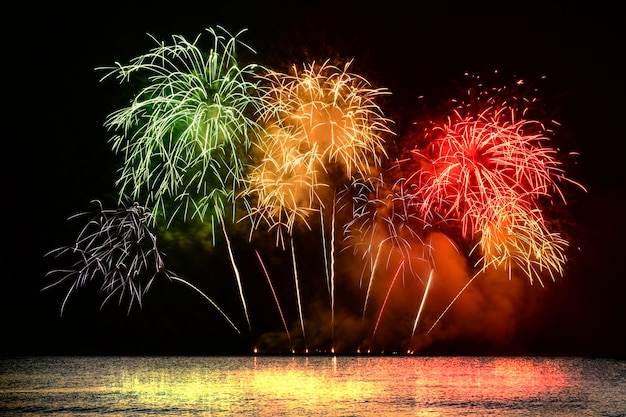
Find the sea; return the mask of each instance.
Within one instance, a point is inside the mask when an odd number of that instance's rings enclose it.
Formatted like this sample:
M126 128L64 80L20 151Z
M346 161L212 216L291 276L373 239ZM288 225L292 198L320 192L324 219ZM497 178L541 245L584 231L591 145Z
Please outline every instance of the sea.
M568 357L503 357L343 356L273 356L252 355L248 356L36 356L0 358L0 415L5 416L242 416L372 416L422 416L577 417L626 416L626 361L620 359Z

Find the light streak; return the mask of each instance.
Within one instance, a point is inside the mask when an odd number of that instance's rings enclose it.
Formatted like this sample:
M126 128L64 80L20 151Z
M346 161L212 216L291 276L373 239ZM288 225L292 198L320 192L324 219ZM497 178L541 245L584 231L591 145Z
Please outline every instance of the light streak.
M363 309L363 313L362 318L365 319L368 303L369 305L369 300L372 287L373 286L374 276L380 255L382 247L383 246L379 246L376 253L376 256L372 265L370 277L368 281L367 289L364 302Z
M434 328L441 320L448 311L461 295L470 285L477 277L479 277L482 271L477 271L468 281L460 291L459 291L448 305L442 312L434 322L429 329L426 334L429 334Z
M335 313L335 227L336 219L333 214L331 224L331 252L330 257L331 261L330 270L330 286L331 308L331 340L334 346L334 335ZM336 198L333 198L333 213L335 213L336 207Z
M296 263L295 246L292 238L291 237L290 244L292 259L296 297L298 306L298 310L301 327L304 342L306 347L306 337L302 305L300 290L299 286L298 271Z
M173 275L168 277L174 281L180 282L188 286L197 292L212 305L233 328L239 335L241 332L234 323L223 311L216 303L197 287L186 280Z
M414 336L419 323L424 306L426 302L427 296L429 293L430 288L433 278L434 273L434 269L431 269L429 275L427 282L419 307L414 323L412 332L411 337Z
M235 261L234 255L231 243L225 228L225 225L223 221L220 222L222 226L224 235L226 241L228 253L233 267L240 296L240 298L244 312L248 325L251 335L252 333L252 329L246 301L243 290L240 273Z
M400 262L396 270L390 283L385 297L378 315L374 328L372 335L372 342L375 335L381 320L384 311L386 306L392 289L399 275L401 270L404 266L404 262Z
M274 299L283 325L291 347L293 351L293 346L291 338L287 324L279 301L273 285L266 267L263 261L259 252L255 248L255 252L264 272L272 293ZM256 347L255 352L256 354Z

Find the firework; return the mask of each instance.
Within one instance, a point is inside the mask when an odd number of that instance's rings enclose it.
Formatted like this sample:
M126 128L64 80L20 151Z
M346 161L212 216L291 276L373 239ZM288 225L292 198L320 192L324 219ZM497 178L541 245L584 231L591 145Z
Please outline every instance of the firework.
M550 130L536 99L529 96L529 91L522 80L518 80L513 87L486 89L483 84L467 89L467 98L458 102L442 124L434 122L426 132L429 142L424 148L412 150L420 168L408 175L408 181L417 191L412 196L411 206L424 215L436 213L443 221L429 226L436 230L460 234L460 239L471 242L468 256L477 258L473 275L428 330L430 332L470 284L490 268L507 271L509 278L518 273L528 278L531 284L536 281L543 285L542 278L547 275L553 279L564 272L568 242L558 234L550 231L541 204L559 199L565 203L565 195L561 187L565 182L584 190L582 185L566 177L557 149L552 146L554 132ZM414 327L415 332L427 294L426 289Z
M383 178L379 176L354 181L350 186L345 188L343 192L352 197L352 218L344 225L344 236L346 243L352 246L355 256L359 251L366 265L362 271L361 285L364 281L363 276L369 268L369 276L363 311L363 317L366 311L375 273L383 255L386 251L385 268L388 268L391 259L394 254L399 255L403 266L402 271L409 271L414 276L413 261L415 254L414 247L423 243L420 236L420 231L423 226L423 221L416 212L407 205L411 198L411 194L404 189L404 179L397 180L391 187L386 185Z
M382 111L375 101L381 96L388 94L387 90L374 88L362 77L349 71L351 62L346 63L342 69L331 65L327 61L321 65L311 64L300 70L294 65L292 75L269 71L262 78L268 86L266 97L267 107L262 109L261 119L267 121L276 121L280 127L299 139L299 148L304 151L313 150L320 154L319 159L324 165L318 168L327 172L332 164L336 164L346 177L369 175L373 169L379 167L386 154L384 146L384 136L392 133L388 126L391 121L383 116Z
M300 145L303 139L286 131L272 127L267 129L268 135L254 145L253 153L259 156L260 162L253 166L247 176L246 187L242 192L242 197L255 197L255 203L250 209L249 216L252 221L252 232L263 224L267 225L268 230L276 233L276 245L285 248L286 237L293 234L294 226L298 223L303 223L309 226L310 215L318 210L322 203L320 192L327 185L319 182L317 176L320 165L319 156L315 149L302 151Z
M258 66L251 64L241 67L235 59L237 46L248 47L226 31L222 35L212 28L206 30L213 39L213 47L206 53L198 46L200 35L191 43L181 36L175 35L171 46L160 43L148 53L133 59L129 64L98 68L107 72L103 79L114 76L121 82L129 82L134 75L148 78L148 85L139 91L129 106L116 111L108 116L104 126L116 133L111 139L113 151L123 155L124 161L118 182L121 192L154 208L155 214L170 220L179 212L184 218L196 216L200 219L221 222L227 213L227 204L235 204L235 190L241 186L245 162L242 158L250 147L251 140L258 131L256 120L251 116L260 105L258 94L258 83L253 82Z
M482 255L477 265L483 270L504 267L511 274L514 269L520 270L530 279L531 283L536 280L543 286L542 276L545 272L554 280L556 274L562 275L566 258L565 251L569 243L557 233L550 232L547 228L541 210L524 208L524 198L520 204L518 199L513 199L508 197L495 200L481 217L481 224L477 232L480 238L474 249Z
M562 177L562 171L554 149L541 145L549 138L539 133L526 133L538 129L538 122L525 120L506 121L507 109L488 109L476 119L463 117L457 112L440 128L441 136L430 145L435 156L428 161L432 169L420 173L423 184L420 206L423 211L442 213L443 217L461 218L464 237L470 236L478 227L482 214L494 200L523 195L535 200L542 196L551 196L555 193L561 194L556 180Z
M115 75L121 82L129 81L134 74L145 75L149 81L148 85L139 91L130 105L111 114L104 125L117 133L111 139L113 151L124 154L124 163L118 182L122 193L127 193L134 199L142 199L169 223L179 214L185 219L195 217L221 225L236 278L243 308L249 327L250 321L239 273L224 222L228 214L227 205L235 212L237 189L241 186L246 162L242 158L247 154L251 142L260 129L252 115L261 106L258 82L253 82L258 66L251 64L241 67L236 59L237 46L248 47L237 39L241 32L234 36L222 29L223 34L213 29L206 29L213 40L213 46L206 55L198 46L200 35L191 43L181 36L175 35L171 45L160 44L148 53L132 60L129 65L101 68L109 72L102 79Z
M199 289L187 281L177 276L165 267L162 254L158 248L156 235L150 230L152 212L136 203L115 209L105 209L100 201L94 200L99 209L94 213L81 213L71 217L71 221L89 215L88 220L79 233L73 246L63 246L46 254L58 258L71 259L69 268L52 270L46 275L51 276L61 275L53 283L45 287L44 290L57 286L66 281L72 281L61 306L62 315L71 294L76 290L94 281L101 280L100 291L106 295L102 305L116 295L120 304L127 299L129 313L135 303L141 306L143 297L148 291L158 276L187 285L203 296L229 323L239 333L238 329L230 319L214 301L208 297Z
M380 166L382 158L386 157L384 146L384 135L392 133L387 126L390 121L384 117L375 102L376 98L387 93L384 89L372 89L365 79L348 71L351 63L347 63L342 70L327 63L320 65L311 64L300 71L294 66L292 76L270 70L261 77L267 88L263 101L265 105L258 116L267 128L253 151L259 161L248 176L245 195L257 195L257 203L252 217L258 218L255 227L265 222L278 233L277 242L284 242L283 229L291 235L295 221L302 221L308 224L308 219L313 213L322 209L327 201L324 195L332 191L331 175L339 173L346 178L368 176L376 168Z
M157 275L169 276L170 272L165 269L162 256L158 249L156 236L151 232L148 225L152 213L136 203L127 208L105 209L99 201L94 201L98 206L98 210L87 222L78 235L73 246L60 247L48 253L56 257L72 256L74 260L70 268L53 270L47 274L51 275L60 274L61 278L46 288L55 286L65 281L73 281L61 306L62 313L70 295L77 289L96 279L102 279L101 291L108 294L103 303L117 294L120 303L128 297L129 311L135 302L141 306L143 295L148 291ZM70 218L75 219L89 215L91 213L80 213Z
M530 100L525 101L513 96L508 98L506 88L479 94L472 106L465 102L457 106L443 124L435 125L430 133L433 139L425 149L412 151L421 161L420 170L411 176L410 181L419 184L415 205L422 214L437 213L443 218L460 224L462 237L469 240L477 238L480 242L475 249L482 251L482 268L516 264L532 280L539 277L538 270L553 275L562 272L564 241L555 234L547 231L540 207L541 201L565 197L560 185L565 182L581 186L566 177L556 149L550 146L552 132L541 121L530 118Z
M257 161L247 178L246 196L254 196L256 202L250 212L254 230L265 223L269 230L276 232L276 245L284 248L288 236L291 243L295 223L302 223L310 228L310 217L319 211L327 279L332 307L334 311L334 259L328 259L325 224L330 223L330 257L334 257L337 180L368 176L380 167L382 159L386 157L383 136L390 133L389 120L385 118L374 100L387 92L382 89L373 89L365 79L349 71L350 61L341 69L327 63L321 65L311 64L300 70L295 66L291 75L270 71L262 75L262 79L267 88L264 98L265 105L259 115L266 130L253 150ZM295 252L292 244L291 249L296 289L299 298ZM331 205L330 222L325 221L324 210Z

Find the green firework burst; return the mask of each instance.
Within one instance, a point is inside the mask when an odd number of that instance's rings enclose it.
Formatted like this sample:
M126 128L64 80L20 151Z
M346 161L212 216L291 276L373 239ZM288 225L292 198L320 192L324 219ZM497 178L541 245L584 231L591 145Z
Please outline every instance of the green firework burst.
M220 28L205 30L213 39L213 44L208 53L199 48L200 34L191 43L179 35L173 35L173 44L160 43L146 54L133 58L129 64L97 68L108 71L102 80L114 75L121 83L130 81L133 76L144 76L149 82L135 96L129 106L110 113L104 126L115 133L111 140L113 150L124 157L117 184L122 195L127 195L145 205L153 208L155 216L162 216L170 223L174 217L191 218L196 216L204 221L221 222L227 213L229 204L234 208L236 192L243 178L247 152L259 128L253 116L261 104L258 82L254 81L258 66L254 64L240 65L237 60L237 47L242 46L251 49L237 39L241 33L234 36Z

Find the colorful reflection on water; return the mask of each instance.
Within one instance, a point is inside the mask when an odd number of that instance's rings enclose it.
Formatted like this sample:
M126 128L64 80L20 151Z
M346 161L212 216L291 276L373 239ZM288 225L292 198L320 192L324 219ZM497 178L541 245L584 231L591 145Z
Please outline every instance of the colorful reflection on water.
M550 393L558 393L561 389L574 388L578 379L575 375L567 374L573 370L562 371L559 361L544 360L538 361L515 358L500 358L494 359L472 358L447 358L427 360L414 374L417 394L427 403L429 398L445 396L449 398L456 398L460 400L470 398L526 399Z
M415 357L307 356L279 357L259 356L258 357L28 358L2 359L0 363L0 413L65 416L101 413L114 416L139 415L181 415L214 416L250 415L263 416L464 416L468 415L527 416L557 416L614 415L616 409L626 411L626 362L617 360L570 358Z

